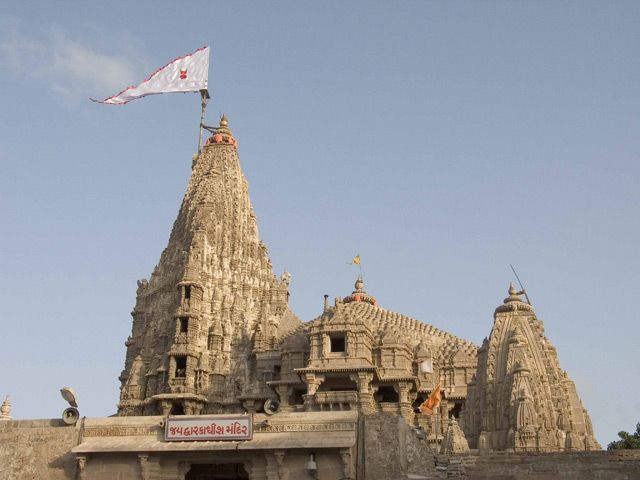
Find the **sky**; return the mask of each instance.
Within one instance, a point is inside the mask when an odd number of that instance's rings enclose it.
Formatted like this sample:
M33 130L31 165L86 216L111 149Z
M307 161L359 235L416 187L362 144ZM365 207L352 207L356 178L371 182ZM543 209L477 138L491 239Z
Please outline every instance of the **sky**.
M292 275L290 307L305 321L321 313L324 293L332 298L350 293L359 270L346 263L360 253L365 287L382 305L480 344L491 331L494 310L506 296L514 264L548 336L592 417L596 437L604 446L640 421L640 320L635 309L640 281L640 2L539 1L261 2L59 2L7 2L0 13L0 297L2 306L0 395L11 395L13 418L57 418L66 406L58 390L68 384L77 391L81 416L106 416L115 413L137 279L148 278L165 247L190 175L191 158L197 147L200 102L197 93L151 96L120 107L89 102L89 97L104 98L138 82L169 61L205 45L212 46L206 124L214 125L224 112L235 137L261 233L278 275L287 269Z

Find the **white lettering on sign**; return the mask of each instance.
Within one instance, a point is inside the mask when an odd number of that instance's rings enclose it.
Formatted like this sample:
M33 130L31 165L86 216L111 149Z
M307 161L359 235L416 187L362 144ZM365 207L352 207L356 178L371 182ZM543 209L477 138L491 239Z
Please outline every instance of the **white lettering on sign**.
M165 441L200 441L251 440L253 432L253 420L251 415L239 415L237 416L214 416L180 417L171 417L166 420L165 429Z

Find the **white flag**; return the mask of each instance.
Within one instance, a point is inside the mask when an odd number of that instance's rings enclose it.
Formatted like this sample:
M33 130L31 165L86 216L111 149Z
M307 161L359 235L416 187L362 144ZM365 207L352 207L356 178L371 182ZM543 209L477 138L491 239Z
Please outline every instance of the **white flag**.
M433 373L433 360L431 359L427 359L422 362L421 362L419 370L420 370L420 373Z
M193 53L177 58L159 69L138 85L129 87L117 94L102 100L90 99L95 102L110 104L125 104L132 100L149 95L164 93L185 92L193 92L208 89L209 52L210 48L206 46L197 50Z

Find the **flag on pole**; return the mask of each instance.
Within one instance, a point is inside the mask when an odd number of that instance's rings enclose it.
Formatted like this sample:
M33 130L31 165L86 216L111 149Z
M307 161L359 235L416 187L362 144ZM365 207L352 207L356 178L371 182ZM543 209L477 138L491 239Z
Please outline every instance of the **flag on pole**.
M433 373L433 361L431 358L423 361L421 363L419 367L420 373Z
M357 255L356 255L352 261L353 262L347 262L348 264L353 265L360 265L361 263L361 259L359 254Z
M435 388L427 399L419 407L420 411L425 415L429 416L433 415L435 411L439 406L441 402L441 393L440 384L437 384Z
M180 92L195 92L208 89L209 54L210 49L207 45L190 54L177 58L157 70L137 86L131 86L116 94L101 101L92 98L91 100L98 103L113 104L125 104L132 100L149 95Z

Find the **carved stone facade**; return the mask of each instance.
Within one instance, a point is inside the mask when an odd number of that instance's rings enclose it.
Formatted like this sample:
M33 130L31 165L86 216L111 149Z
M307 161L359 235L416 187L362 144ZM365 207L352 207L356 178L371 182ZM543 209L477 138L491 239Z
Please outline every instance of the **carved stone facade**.
M273 349L279 336L301 323L288 309L288 281L286 275L281 279L274 277L265 245L259 240L256 219L249 199L247 182L241 170L237 154L237 145L223 117L217 133L194 161L192 175L168 244L149 280L139 280L131 335L128 340L125 367L120 377L122 383L118 415L190 414L241 411L240 398L247 395L276 396L263 383L271 365L251 354L255 344L262 352Z
M256 220L237 154L238 145L224 116L216 132L193 162L193 172L167 246L149 280L139 281L131 335L128 340L118 412L120 416L238 413L263 413L265 409L287 413L354 410L363 414L392 413L426 432L431 443L440 442L446 433L451 449L465 449L459 426L449 420L458 418L471 448L519 451L566 451L598 449L589 419L576 393L575 386L560 369L556 355L530 305L523 302L512 287L504 304L496 309L493 331L481 347L412 318L382 308L365 290L362 278L357 279L354 291L330 306L326 300L323 312L313 321L302 323L288 308L290 273L275 277L265 245L259 240ZM439 382L444 396L437 414L428 418L414 411ZM266 461L273 472L279 472L287 455L277 452ZM147 460L139 460L146 470Z
M520 293L511 285L509 289L509 295L495 311L493 330L478 351L478 372L469 384L463 425L472 448L499 450L526 451L568 451L601 449L594 437L589 416L578 397L574 384L560 368L556 351L544 334L544 327L531 306L521 300Z

